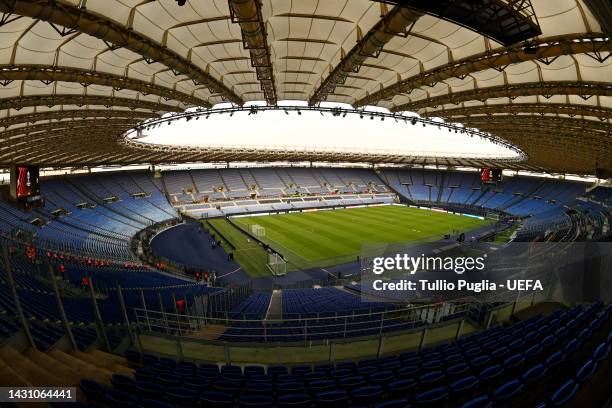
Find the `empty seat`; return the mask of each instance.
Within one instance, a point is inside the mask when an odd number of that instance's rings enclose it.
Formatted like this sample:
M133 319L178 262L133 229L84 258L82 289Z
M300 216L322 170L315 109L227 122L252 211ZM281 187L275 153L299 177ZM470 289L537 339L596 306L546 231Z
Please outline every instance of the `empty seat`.
M326 391L330 391L334 389L335 387L335 382L332 380L318 380L311 382L308 386L308 387L312 393L318 393Z
M87 398L90 403L100 403L104 401L104 397L106 390L104 386L95 381L87 379L82 379L79 384L81 389Z
M278 396L277 401L277 406L280 408L309 408L311 404L311 398L306 394L290 394L282 395Z
M437 407L441 406L448 397L448 393L445 387L437 387L416 394L415 399L416 403L418 407Z
M551 395L550 400L550 405L554 407L559 407L563 406L571 400L577 393L579 388L579 384L575 381L570 379L565 382Z
M392 400L384 402L374 405L374 408L409 408L411 407L409 403L406 399L394 399L396 400Z
M576 374L576 379L580 384L586 381L594 374L597 369L597 363L593 359L589 359L581 366Z
M610 354L612 347L612 345L608 344L604 342L599 345L594 352L592 357L595 362L600 363L605 360L607 359L607 358Z
M514 379L507 382L502 385L494 390L492 395L493 399L496 403L508 403L514 399L523 389L524 386L521 381Z
M466 376L468 377L461 378L450 384L450 389L451 395L453 400L468 398L473 396L479 385L478 378L474 376Z
M380 401L383 395L383 390L381 386L377 385L372 385L368 386L354 388L351 392L351 399L353 404L360 405L369 405L378 401Z
M145 408L174 408L174 406L165 402L159 401L160 400L148 399L141 399L140 402L140 407Z
M136 380L136 392L139 397L144 398L163 399L164 397L165 391L163 387L153 382L141 381Z
M480 395L466 402L459 407L462 408L492 408L493 404L488 397L489 396L484 395Z
M266 382L257 382L253 383L249 383L245 388L245 392L248 394L259 395L271 395L273 391L272 383Z
M535 384L541 380L546 377L549 371L545 365L540 363L530 368L522 374L522 379L525 385L531 385Z
M135 381L131 378L125 375L121 374L113 374L111 378L111 383L116 390L127 392L133 392L135 385Z
M200 397L200 401L204 407L219 408L229 408L233 407L233 396L230 394L222 392L210 391L205 391Z
M166 395L169 401L179 406L188 407L194 406L198 400L198 393L191 389L183 387L171 387L166 390Z
M137 408L139 403L138 399L131 394L130 393L116 390L108 390L105 395L107 403L111 406L121 408Z
M317 407L332 408L337 408L344 407L348 406L348 394L344 391L336 390L331 391L316 393L315 400L315 404Z
M271 396L261 395L244 395L239 398L239 408L272 408L274 405L274 401Z

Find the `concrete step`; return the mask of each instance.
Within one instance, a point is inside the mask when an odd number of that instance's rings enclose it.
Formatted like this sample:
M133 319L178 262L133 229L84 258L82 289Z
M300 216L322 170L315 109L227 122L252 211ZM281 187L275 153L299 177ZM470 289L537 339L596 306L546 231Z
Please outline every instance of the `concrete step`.
M27 381L19 374L14 370L6 363L0 359L0 383L4 386L31 386L31 384Z
M85 353L77 350L73 350L69 352L70 355L83 361L102 370L106 370L111 373L115 373L119 372L127 375L132 376L134 371L120 364L116 364L113 358L109 357L107 353L95 355L89 353Z
M81 376L77 371L66 365L48 356L47 354L33 348L30 348L22 354L43 369L60 377L64 380L66 385L78 385L81 378Z
M282 319L282 290L274 290L271 296L270 301L266 315L265 320L273 320Z
M61 378L54 373L47 371L24 355L17 351L8 344L0 349L0 357L11 369L17 373L26 381L33 386L60 386L65 385Z
M84 361L76 357L56 349L54 349L48 353L49 357L50 357L65 365L78 372L82 378L90 378L103 384L110 385L110 379L112 372L108 370L98 367L94 364Z

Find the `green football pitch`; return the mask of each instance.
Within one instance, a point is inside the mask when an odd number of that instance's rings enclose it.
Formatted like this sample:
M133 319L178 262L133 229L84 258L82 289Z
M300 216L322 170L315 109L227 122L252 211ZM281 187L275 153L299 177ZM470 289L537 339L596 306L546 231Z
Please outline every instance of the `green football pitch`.
M317 267L324 267L354 261L361 252L364 244L399 243L434 241L455 230L463 232L487 225L489 222L474 218L401 206L378 206L372 207L297 213L264 216L231 218L231 223L246 233L253 233L253 225L263 226L263 235L256 237L284 256L288 260L287 271Z

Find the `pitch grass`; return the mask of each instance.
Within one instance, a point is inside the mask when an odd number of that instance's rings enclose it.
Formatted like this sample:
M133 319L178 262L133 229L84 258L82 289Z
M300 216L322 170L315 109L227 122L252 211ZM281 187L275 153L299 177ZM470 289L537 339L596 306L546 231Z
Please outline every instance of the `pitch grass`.
M235 261L253 278L262 277L271 275L270 271L267 266L268 258L267 252L255 241L238 228L237 228L224 218L207 220L204 224L208 224L208 230L221 239L223 248L227 253L233 252Z
M487 225L489 222L469 217L399 206L378 206L373 207L297 213L265 216L233 218L232 222L245 231L250 231L250 226L257 224L265 228L265 236L258 238L285 256L289 263L288 270L330 266L356 260L362 249L364 243L394 243L434 241L442 239L443 235L455 230L464 232Z

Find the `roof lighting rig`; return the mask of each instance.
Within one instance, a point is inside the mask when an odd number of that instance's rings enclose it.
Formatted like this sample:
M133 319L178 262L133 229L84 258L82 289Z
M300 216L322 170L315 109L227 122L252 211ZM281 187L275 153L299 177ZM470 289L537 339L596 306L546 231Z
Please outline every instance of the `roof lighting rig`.
M382 121L388 119L414 126L420 124L424 127L428 126L436 126L439 130L446 129L450 132L466 134L472 137L478 137L511 150L518 155L518 159L512 159L512 161L521 161L527 158L526 154L519 148L505 140L490 133L463 126L459 124L442 122L414 116L410 116L400 113L393 113L370 111L363 109L351 109L336 107L308 106L260 106L253 105L249 106L237 106L209 109L199 108L186 112L169 114L161 118L153 118L146 120L130 131L126 133L126 141L134 140L134 136L143 130L149 130L159 127L164 124L169 125L175 121L183 119L187 121L198 120L203 116L206 120L212 115L223 115L227 114L231 117L240 112L247 112L248 116L256 115L260 112L271 111L281 111L288 115L295 113L301 115L303 111L319 112L320 116L326 116L346 118L351 116L363 119L367 117L371 120L378 119Z

